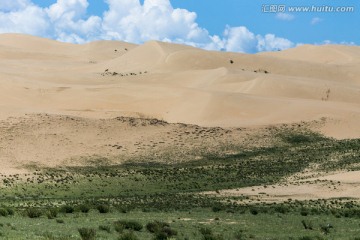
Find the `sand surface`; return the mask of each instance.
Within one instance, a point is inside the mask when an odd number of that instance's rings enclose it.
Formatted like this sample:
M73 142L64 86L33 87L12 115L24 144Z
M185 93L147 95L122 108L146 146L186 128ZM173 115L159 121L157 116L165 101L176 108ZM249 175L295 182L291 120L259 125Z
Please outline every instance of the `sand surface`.
M280 52L248 54L205 51L187 46L151 41L141 45L112 41L101 41L80 45L68 44L21 34L0 34L0 153L1 171L9 173L21 171L28 165L49 166L79 164L97 156L118 159L121 154L141 154L151 148L155 153L157 149L163 149L162 144L169 148L183 147L182 152L197 144L204 146L219 141L226 141L226 129L231 129L232 139L244 140L244 135L234 132L239 128L251 129L281 123L297 123L303 121L323 121L314 130L339 139L360 137L360 47L335 45L317 46L306 45ZM311 197L308 193L321 197L321 189L328 186L304 184L296 187L272 188L272 195L299 195L304 198ZM358 175L333 175L344 184L331 191L331 195L344 194L350 197L359 197L359 181L351 182ZM224 129L205 136L187 133L198 131L194 125ZM132 117L164 120L175 125L147 122L133 125ZM186 130L176 123L192 124ZM125 120L116 120L117 117L130 117ZM352 186L351 191L344 190L345 186ZM253 191L245 188L244 192Z
M282 183L274 185L262 186L257 186L235 189L221 190L217 193L213 192L206 192L203 194L207 194L219 196L245 196L249 197L242 202L252 202L256 201L267 202L285 202L290 199L295 200L307 200L330 199L360 199L360 172L358 171L351 172L331 173L321 177L307 179L300 181L285 181Z

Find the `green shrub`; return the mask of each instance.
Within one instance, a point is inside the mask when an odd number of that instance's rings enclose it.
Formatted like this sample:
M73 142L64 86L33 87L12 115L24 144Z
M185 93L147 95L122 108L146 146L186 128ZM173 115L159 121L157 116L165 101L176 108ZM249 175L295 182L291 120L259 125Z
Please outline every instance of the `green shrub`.
M83 204L79 206L79 208L80 212L84 213L88 213L90 210L91 209L89 205Z
M29 208L28 210L27 208L26 215L30 218L39 218L43 213L40 209L36 208Z
M127 233L123 233L119 238L119 240L138 240L139 238L132 232L125 232Z
M308 236L302 236L304 237L300 237L299 240L312 240L315 238Z
M99 213L106 213L110 212L110 207L108 205L102 204L97 206L97 211L98 209Z
M309 143L322 140L325 138L319 134L311 132L300 133L292 132L287 134L285 133L281 134L281 138L288 143L293 144L298 144Z
M114 228L116 232L121 233L123 232L125 228L123 224L119 222L114 222Z
M58 211L56 208L52 208L47 211L47 215L48 219L53 219L57 217Z
M168 238L173 237L171 236L175 236L177 235L177 231L169 227L165 226L161 231L161 233L165 233Z
M255 208L251 208L250 211L251 214L256 215L258 214L258 210Z
M99 228L99 230L108 232L109 234L111 231L111 227L107 225L100 225Z
M9 216L10 214L10 216L14 215L15 212L14 209L10 208L6 208L6 210Z
M177 231L173 230L168 223L157 221L153 221L155 222L151 222L146 225L146 229L150 232L155 234L155 235L154 239L156 240L167 239L177 235Z
M168 238L167 234L163 232L160 232L156 233L153 239L154 240L167 240Z
M9 215L7 210L3 208L0 208L0 216L4 216L5 217Z
M307 216L309 213L309 211L307 209L303 208L300 210L300 214L303 216Z
M119 212L124 213L128 213L129 211L129 209L123 206L118 206L117 209Z
M224 238L220 235L215 235L210 228L204 227L199 229L200 233L203 235L202 238L204 240L223 240Z
M244 230L237 230L239 231L235 232L234 237L235 240L242 240L247 239L246 234L245 236Z
M276 212L284 214L288 212L289 212L289 211L288 207L287 207L283 205L279 205L275 207L275 212Z
M199 230L202 235L212 235L212 230L211 229L206 227L201 227L203 228L199 228L201 229Z
M123 229L127 229L136 231L140 231L143 227L144 226L140 223L135 221L131 221L119 220L114 223L116 228L116 226L117 226L121 228L121 224L123 227Z
M78 231L82 240L95 240L96 238L96 230L93 228L79 228Z
M319 236L312 236L314 237L308 236L302 236L304 237L299 237L298 240L325 240L323 237Z
M216 205L212 207L212 211L214 212L218 212L222 210L222 207L217 205Z
M201 239L206 240L224 240L224 238L220 235L203 235L203 238Z
M61 207L61 212L66 213L72 213L76 210L75 209L73 206L69 205L65 205Z
M54 235L53 233L49 232L44 232L46 233L42 234L43 237L48 240L69 240L74 239L70 236L68 235Z
M301 222L304 228L304 229L309 230L313 230L313 226L312 222L306 220L302 220Z
M146 228L149 232L154 233L160 232L164 227L169 227L171 226L167 223L158 221L154 221L152 222L148 222L150 223L146 224Z
M325 225L320 225L320 230L326 235L330 233L330 229L334 228L333 227L331 224L327 224Z

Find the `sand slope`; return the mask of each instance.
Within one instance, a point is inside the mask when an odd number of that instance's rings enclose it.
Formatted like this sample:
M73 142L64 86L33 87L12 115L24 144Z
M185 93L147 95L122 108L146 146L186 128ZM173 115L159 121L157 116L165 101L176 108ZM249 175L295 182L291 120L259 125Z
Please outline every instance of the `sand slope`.
M1 34L0 39L0 116L3 120L10 116L20 116L26 113L47 113L102 118L121 116L142 116L158 118L173 122L181 122L209 126L235 127L316 120L326 117L329 123L321 129L328 135L343 138L360 136L360 128L357 123L360 118L360 48L347 46L314 46L306 45L280 52L264 53L254 55L206 51L187 46L152 41L141 45L112 41L102 41L81 45L74 45L20 34Z

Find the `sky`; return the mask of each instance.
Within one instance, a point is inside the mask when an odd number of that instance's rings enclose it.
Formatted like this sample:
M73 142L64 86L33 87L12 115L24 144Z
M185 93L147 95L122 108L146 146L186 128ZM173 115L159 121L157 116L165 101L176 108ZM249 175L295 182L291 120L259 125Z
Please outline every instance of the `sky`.
M298 46L302 44L335 44L360 45L360 0L224 0L220 1L210 0L0 0L0 33L24 33L65 42L82 43L97 40L118 40L136 43L143 43L150 40L155 40L185 44L210 50L253 53L265 51L276 51Z

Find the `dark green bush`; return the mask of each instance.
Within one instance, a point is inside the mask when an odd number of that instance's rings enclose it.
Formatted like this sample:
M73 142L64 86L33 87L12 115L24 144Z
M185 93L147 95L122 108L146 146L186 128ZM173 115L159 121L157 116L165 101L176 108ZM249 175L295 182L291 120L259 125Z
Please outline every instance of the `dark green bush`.
M61 207L61 212L66 213L72 213L76 210L75 209L73 206L69 205L65 205Z
M111 227L107 225L100 225L99 228L99 230L108 232L109 234L111 231Z
M307 209L303 208L300 210L300 214L303 216L307 216L309 213L309 211Z
M117 207L116 207L119 212L124 213L128 213L130 210L131 209L125 206L118 205Z
M15 212L14 209L10 208L6 208L6 210L9 216L10 214L10 216L14 215Z
M304 237L299 237L298 240L324 240L326 239L320 236L312 236L314 237L310 236L302 236Z
M314 240L314 238L309 236L302 236L304 237L300 237L299 240Z
M156 233L153 239L154 240L167 240L168 238L167 234L163 232L160 232Z
M218 205L216 205L212 207L212 211L214 212L218 212L222 210L222 207Z
M97 206L97 211L98 209L99 213L106 213L110 212L110 208L109 205L102 204Z
M43 213L40 209L36 208L30 208L26 210L26 215L30 218L39 218Z
M56 208L50 208L52 209L48 209L47 214L48 219L53 219L57 217L58 211Z
M125 228L123 224L117 221L118 222L114 222L114 228L116 232L121 233L123 232Z
M136 231L140 231L143 227L144 226L140 223L136 221L131 221L119 220L114 223L116 227L117 226L122 225L123 227L123 229L127 229Z
M331 229L334 227L330 224L326 224L324 225L320 225L320 229L325 235L330 234L330 229Z
M7 210L3 208L0 208L0 216L4 216L5 217L9 215Z
M83 204L79 206L79 208L80 212L84 213L88 213L90 210L91 209L89 205Z
M212 230L211 229L206 227L201 227L203 228L199 228L201 229L199 230L202 235L212 235Z
M258 209L254 208L251 208L250 211L251 214L256 215L258 214Z
M204 227L199 229L200 233L203 235L202 238L204 240L223 240L224 238L220 235L215 235L210 228Z
M79 228L78 231L82 240L95 240L96 238L96 229L92 228Z
M244 234L244 230L237 230L239 231L235 232L234 237L235 240L242 240L247 239L247 237L245 233Z
M171 226L167 223L159 221L154 221L152 222L148 222L150 223L146 224L146 228L149 232L154 233L160 232L164 227L169 227Z
M279 205L275 207L275 212L276 212L284 214L288 212L289 212L289 208L283 205Z
M309 230L313 230L313 226L312 222L306 220L302 220L301 222L304 228L304 229Z
M167 223L158 221L153 221L155 222L151 222L146 225L146 229L150 232L155 234L154 239L156 240L167 239L177 235L177 231L176 231L170 227L171 226Z
M130 231L130 232L123 233L118 239L121 240L137 240L139 239L134 233Z
M281 138L288 143L293 144L301 144L314 142L324 140L325 138L319 134L318 133L310 132L303 132L299 133L295 132L292 132L288 133L283 133L281 134Z
M175 236L177 235L177 231L169 227L165 226L161 231L161 233L165 233L168 238L173 237L171 236Z

